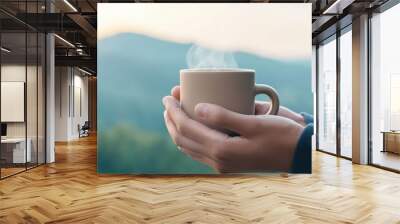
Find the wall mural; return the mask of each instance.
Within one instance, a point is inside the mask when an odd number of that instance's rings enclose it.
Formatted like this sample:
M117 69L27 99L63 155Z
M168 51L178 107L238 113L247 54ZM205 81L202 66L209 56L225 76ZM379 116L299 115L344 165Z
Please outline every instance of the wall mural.
M296 165L311 167L310 145L304 152L297 151L302 147L306 125L295 125L293 120L284 117L283 110L298 116L301 111L312 115L313 109L313 99L311 89L311 4L230 4L226 3L200 4L120 4L104 3L98 5L98 173L136 174L210 174L222 172L252 172L293 171L295 158L307 157L304 164ZM292 131L283 131L279 134L280 126L272 131L277 134L272 142L256 145L258 151L251 152L252 148L244 145L239 149L235 159L228 157L229 166L209 158L211 148L199 140L193 139L201 152L197 157L194 148L184 145L179 149L174 142L173 131L178 122L171 109L166 116L170 116L171 126L167 129L164 114L166 107L172 107L174 100L170 97L163 106L163 98L171 94L171 89L180 84L180 71L184 69L197 70L208 75L214 71L226 71L237 77L237 71L255 71L255 83L271 85L279 95L280 108L277 116L273 115L257 115L268 123L280 115L278 122L286 122L293 127L295 136L289 136ZM247 141L240 131L225 132L206 124L187 114L191 121L181 125L189 125L194 122L201 130L214 130L205 132L234 141ZM288 144L292 142L292 146L284 156L278 157L283 150L271 151L282 147L278 144ZM185 89L187 95L197 95L193 92L204 84L198 82L197 88ZM227 84L232 81L229 77L224 87L225 92L239 87ZM261 101L267 98L261 95L255 98ZM212 88L213 78L209 79L210 86L203 88ZM284 158L289 159L281 164L276 162ZM186 132L180 132L181 136L191 135ZM257 110L257 106L251 105L250 109ZM310 119L311 115L305 115L304 120ZM257 155L264 151L270 155Z

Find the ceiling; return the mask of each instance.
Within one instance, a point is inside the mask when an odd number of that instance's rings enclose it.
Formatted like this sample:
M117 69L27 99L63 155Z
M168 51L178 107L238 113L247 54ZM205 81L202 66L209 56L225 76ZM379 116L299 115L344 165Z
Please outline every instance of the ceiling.
M15 42L15 45L24 45L18 32L24 31L27 28L32 31L47 32L55 32L60 38L55 38L56 50L56 65L67 65L84 67L94 72L96 71L96 39L97 17L97 3L118 2L199 2L194 0L187 1L179 0L172 1L160 0L47 0L47 5L45 0L1 0L0 5L0 23L2 32L7 33L4 38L9 38ZM250 2L259 3L263 2L276 3L312 3L313 15L312 19L313 27L313 42L315 43L335 32L335 25L338 20L346 21L346 17L351 24L351 17L367 10L375 8L389 0L249 0L245 1L241 0L226 1L204 0L203 2ZM342 22L341 25L345 26L347 22Z

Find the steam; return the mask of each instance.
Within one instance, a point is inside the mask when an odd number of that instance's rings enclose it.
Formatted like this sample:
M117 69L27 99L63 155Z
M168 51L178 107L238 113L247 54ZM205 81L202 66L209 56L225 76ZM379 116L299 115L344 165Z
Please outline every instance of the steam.
M192 45L188 51L186 55L186 60L188 68L209 68L213 69L226 68L238 68L238 65L236 61L232 52L219 51L202 47L198 45Z

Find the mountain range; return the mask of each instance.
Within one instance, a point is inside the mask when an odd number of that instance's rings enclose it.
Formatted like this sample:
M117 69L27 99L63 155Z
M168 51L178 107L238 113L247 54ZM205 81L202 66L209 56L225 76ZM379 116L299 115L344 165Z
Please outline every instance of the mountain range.
M162 97L169 94L172 87L179 84L179 70L186 67L186 54L192 45L177 43L155 39L144 35L129 33L123 33L98 41L98 60L99 126L109 127L119 123L131 123L145 129L157 131L164 130L164 125L162 115L163 108L161 102ZM271 85L279 92L281 104L295 111L312 113L313 100L311 92L311 60L285 61L261 57L243 52L235 52L235 58L240 68L250 68L256 70L256 82Z

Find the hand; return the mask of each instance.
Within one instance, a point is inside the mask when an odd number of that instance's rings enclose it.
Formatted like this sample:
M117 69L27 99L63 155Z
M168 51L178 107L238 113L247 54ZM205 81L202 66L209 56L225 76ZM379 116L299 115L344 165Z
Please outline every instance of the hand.
M284 117L269 115L256 116L252 115L244 115L233 112L216 105L202 103L197 105L194 112L201 123L189 118L181 109L178 101L179 97L165 96L163 102L166 109L164 116L167 128L172 139L182 151L196 160L206 164L220 172L244 172L267 171L289 171L291 166L293 155L299 138L304 128L294 121ZM240 134L241 136L231 137L223 133L210 128L205 125L210 125L225 128ZM172 94L176 96L176 87Z
M291 110L283 106L280 106L277 115L283 117L290 119L298 123L304 127L306 126L306 124L302 115ZM255 115L265 115L268 111L270 107L270 102L255 101ZM171 95L177 99L179 102L180 98L180 86L175 86L171 91Z

